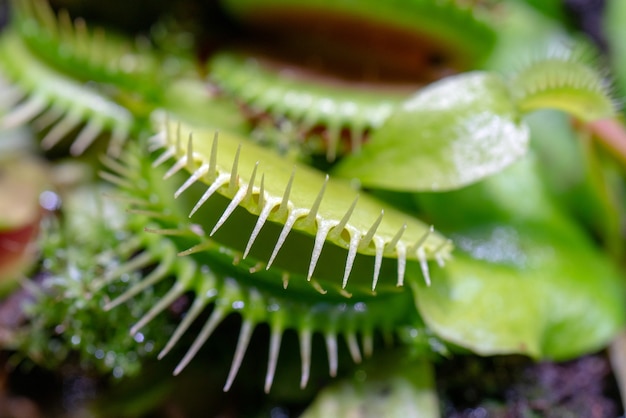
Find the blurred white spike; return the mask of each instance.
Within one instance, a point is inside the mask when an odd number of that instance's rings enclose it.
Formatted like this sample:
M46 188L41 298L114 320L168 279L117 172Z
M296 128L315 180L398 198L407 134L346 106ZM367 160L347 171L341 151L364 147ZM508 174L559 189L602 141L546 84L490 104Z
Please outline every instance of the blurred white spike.
M374 341L372 332L368 330L363 333L362 337L363 351L364 356L367 358L371 357L373 355L374 345Z
M173 373L176 376L187 366L207 340L222 320L225 314L224 310L216 307L205 324L190 348L175 369Z
M78 110L67 113L58 123L57 122L42 140L41 143L42 148L46 149L50 149L63 139L70 131L78 126L81 122L82 116Z
M205 308L209 299L197 297L191 307L186 313L183 319L174 332L160 353L159 353L157 358L160 360L171 351L171 350L180 339L186 330L190 327L192 323L202 312ZM219 313L215 315L212 315L211 319L215 322L214 326L216 326L220 321ZM205 328L209 325L207 324L205 324Z
M295 175L295 165L284 191L280 206L276 214L276 217L279 218L283 217L288 211L289 207L289 198Z
M162 179L166 180L174 175L186 166L187 162L187 156L183 154L168 170L164 175Z
M305 214L305 210L294 210L289 216L285 222L271 256L268 262L266 269L269 269L283 244L297 219Z
M431 286L431 280L430 275L427 258L425 252L423 248L419 248L417 252L417 255L425 282L427 286Z
M243 254L244 260L248 254L260 231L267 220L271 212L274 207L272 204L268 203L263 208L260 213L254 228L249 239L245 250Z
M22 125L30 121L42 112L47 106L48 102L45 98L38 96L32 96L27 98L24 102L17 106L2 119L2 127L8 129L14 128Z
M113 127L110 138L107 153L115 157L120 156L124 145L129 136L130 128L129 124L123 123L118 123Z
M269 355L268 362L268 367L265 380L264 389L266 394L270 392L273 382L279 354L281 344L282 336L282 330L278 328L273 328L271 332L270 341Z
M228 206L225 210L220 218L217 222L210 234L212 237L217 231L224 223L230 216L246 196L247 188L240 188L232 199Z
M327 133L327 145L326 158L328 162L334 162L336 158L337 152L339 145L341 130L341 126L339 125L339 121L334 121L328 126Z
M213 194L221 187L226 184L230 180L230 176L227 174L221 174L211 185L207 190L201 197L189 214L189 217L192 217L195 213L211 196Z
M253 169L250 179L246 188L246 192L245 196L243 200L244 204L248 203L251 200L253 192L255 180L256 180L256 175L259 163L259 161L257 161Z
M442 255L442 251L446 246L451 245L452 245L452 241L450 239L446 239L434 250L435 258L435 259L437 263L440 267L444 267L445 261Z
M238 184L238 168L240 153L242 145L240 144L239 144L233 161L230 178L229 187L229 193L233 194Z
M173 147L169 147L171 148L166 149L160 156L156 158L152 165L155 168L161 165L166 161L170 159L175 156L175 151Z
M206 163L201 165L198 169L194 171L190 177L184 182L184 184L179 187L174 194L174 197L177 198L186 190L190 187L207 173L209 169L209 164L208 166Z
M360 350L356 336L353 332L349 332L346 336L346 340L348 347L350 353L352 358L355 363L362 363L362 358Z
M195 170L194 152L193 147L193 133L191 132L190 131L189 135L186 155L187 153L187 171L192 172Z
M311 280L314 271L322 251L327 236L329 232L333 225L326 223L322 223L318 228L316 235L313 249L307 276L307 280Z
M80 132L72 144L70 148L70 153L74 156L81 155L93 142L102 131L104 127L103 123L95 118L92 118L87 124Z
M356 154L360 153L362 145L362 139L364 135L364 128L361 123L357 125L352 127L351 134L351 153Z
M59 33L63 36L65 36L68 41L72 42L74 37L73 34L73 25L69 14L66 9L62 9L58 11L57 16L58 21Z
M375 233L381 222L384 215L384 210L381 210L381 212L379 216L369 229L367 233L363 236L359 245L359 248L364 248L368 246L373 238Z
M341 235L346 225L353 213L359 198L358 194L346 212L341 220L333 229L329 235L329 238L334 239L338 239ZM351 240L352 243L352 237Z
M53 105L45 111L32 122L33 125L37 130L42 131L46 129L56 122L62 117L65 112L64 108L60 106L55 106Z
M404 282L404 278L406 266L406 248L404 243L400 242L396 245L397 261L398 275L397 286L399 287L403 286Z
M97 288L107 284L125 274L146 267L155 261L153 255L149 252L142 252L113 270L105 274L98 282Z
M231 387L238 372L240 367L254 329L254 322L247 320L243 322L240 332L239 337L234 356L226 383L223 389L226 393Z
M434 226L431 225L429 229L419 238L417 242L408 249L408 253L411 254L416 254L417 252L421 247L427 239L430 234L434 232Z
M213 138L210 155L208 173L209 177L209 181L211 181L216 177L217 169L217 159L218 141L219 131L216 131Z
M325 178L324 182L312 206L311 207L309 212L304 220L303 219L302 226L305 228L313 225L316 221L316 217L324 195L329 178L328 173Z
M177 281L171 289L136 323L130 328L130 335L132 336L136 335L139 331L159 314L165 310L188 290Z
M348 254L346 261L342 283L342 287L344 290L347 285L348 281L353 265L357 253L358 247L361 237L357 231L353 231L351 236L349 245Z
M301 380L300 385L301 389L305 388L308 382L310 374L311 359L311 355L312 335L311 331L307 329L302 329L299 335L300 344L301 362Z
M329 375L332 377L336 377L337 372L338 368L338 350L337 337L335 333L329 333L325 335L326 350L327 349L329 365Z
M380 271L381 269L383 256L385 244L383 239L379 237L374 239L375 247L375 254L374 271L372 285L372 292L376 292L375 291L379 278Z
M388 242L386 246L384 251L388 253L392 252L397 245L408 225L404 224L403 225L398 231L391 241Z
M168 274L176 256L175 252L168 251L168 253L155 269L136 285L132 286L119 296L105 305L104 308L107 311L125 302L154 284L164 278L166 274Z

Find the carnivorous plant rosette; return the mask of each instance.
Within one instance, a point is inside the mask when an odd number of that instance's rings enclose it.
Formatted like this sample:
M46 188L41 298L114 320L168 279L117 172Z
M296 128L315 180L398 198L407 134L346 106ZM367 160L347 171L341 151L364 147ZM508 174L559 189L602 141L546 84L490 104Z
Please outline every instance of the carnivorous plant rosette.
M605 76L578 47L566 47L531 60L513 72L495 72L492 58L501 52L507 29L497 24L507 12L507 2L497 7L452 0L372 1L358 6L348 0L265 1L225 0L218 6L229 23L213 38L194 45L203 52L162 39L189 39L190 33L166 32L134 41L94 27L39 0L14 0L12 20L0 37L0 69L4 128L28 124L41 132L41 148L82 158L102 153L99 162L90 162L113 190L106 194L113 204L127 209L123 222L112 227L101 216L102 230L121 239L109 249L94 247L92 256L100 274L89 271L90 290L95 296L134 277L126 289L103 303L102 310L113 313L140 297L155 299L129 330L134 338L179 300L193 294L193 301L169 337L157 343L161 358L196 332L174 374L186 368L221 323L234 313L241 315L241 327L224 390L231 389L257 327L269 324L269 348L264 390L269 393L275 380L284 333L296 332L300 352L301 388L310 380L315 335L322 335L332 377L338 372L343 342L355 363L371 356L382 340L415 349L401 349L402 363L385 355L389 370L382 373L397 393L426 391L422 405L434 415L431 378L413 379L397 365L412 361L417 373L428 376L431 353L462 348L481 354L525 354L535 358L569 359L605 346L623 325L624 303L621 274L569 212L564 211L542 177L536 153L528 144L551 139L534 136L527 114L552 107L585 123L614 116L615 108ZM310 412L322 414L319 404Z

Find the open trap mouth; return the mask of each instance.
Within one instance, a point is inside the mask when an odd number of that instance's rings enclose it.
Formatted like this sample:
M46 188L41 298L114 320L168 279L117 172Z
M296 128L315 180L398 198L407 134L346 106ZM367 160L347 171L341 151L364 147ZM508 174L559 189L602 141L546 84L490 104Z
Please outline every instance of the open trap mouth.
M210 54L208 71L211 79L220 89L240 103L257 127L269 117L279 126L293 125L301 140L306 140L309 152L325 154L330 163L347 152L357 152L372 130L379 129L396 107L418 89L442 78L478 67L488 55L495 41L494 31L478 17L475 10L455 1L439 2L419 0L400 5L393 2L368 2L357 8L346 2L330 2L310 1L297 3L228 1L224 3L224 12L233 22L227 41Z
M266 2L262 4L246 1L226 1L226 13L231 13L238 24L235 30L234 45L260 57L266 65L280 67L303 77L360 85L365 88L403 86L421 86L450 75L477 67L493 45L494 38L490 28L477 17L475 11L459 2L411 1L401 5L396 2L368 2L357 7L345 2L308 1L289 4L282 2Z

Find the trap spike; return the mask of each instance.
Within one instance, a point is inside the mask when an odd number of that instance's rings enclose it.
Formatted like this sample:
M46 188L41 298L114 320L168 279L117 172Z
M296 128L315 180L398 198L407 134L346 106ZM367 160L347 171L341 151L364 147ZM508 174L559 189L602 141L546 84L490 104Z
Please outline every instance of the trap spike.
M176 254L174 248L168 248L165 253L165 257L164 258L155 269L138 283L127 290L119 296L108 303L104 305L104 310L107 311L127 301L131 298L148 288L162 279L169 273L174 261Z
M406 223L400 227L400 228L394 237L387 244L384 251L388 253L392 251L397 245L401 238L407 227Z
M237 188L238 182L238 169L240 153L242 145L240 144L239 144L233 161L230 178L229 187L229 193L234 193L236 186Z
M177 198L186 190L190 187L201 178L206 175L209 170L209 165L203 163L198 169L194 171L190 177L178 188L174 194L174 197Z
M372 332L368 329L368 330L364 331L362 335L362 339L363 351L364 357L369 358L373 355L374 347L374 340Z
M228 391L232 385L241 365L242 362L255 326L254 322L246 319L242 324L233 360L226 383L223 389L224 393Z
M116 157L120 156L124 145L129 137L130 128L128 125L119 123L114 126L111 133L108 146L107 153L112 156Z
M102 278L98 280L95 287L99 289L103 286L110 283L113 280L127 273L146 267L155 261L155 257L149 252L142 252L131 259L110 272L105 274Z
M362 358L356 335L354 332L350 332L345 335L349 351L354 362L358 364L362 362Z
M430 275L427 258L425 252L421 247L419 250L418 248L417 254L420 266L426 285L429 286L431 285L431 280Z
M150 322L159 314L165 310L187 291L187 288L181 284L178 280L171 289L136 323L130 328L130 335L133 336L137 334L140 330ZM179 278L180 280L184 280L183 278Z
M421 236L413 246L409 247L408 252L410 254L417 253L417 252L422 246L426 241L430 234L434 232L434 226L431 225L427 231Z
M259 161L257 161L253 169L250 179L246 188L246 192L245 196L243 200L244 204L249 202L251 200L253 192L254 185L256 177L257 169L258 169Z
M131 170L125 165L118 160L106 155L101 155L100 160L104 166L112 171L116 174L126 179L131 178ZM139 201L143 204L146 201L138 199L134 200Z
M69 13L66 9L62 9L58 11L57 15L59 31L59 34L67 38L71 43L73 36L73 25Z
M36 2L38 3L33 4L33 11L37 16L39 21L42 22L45 27L53 33L51 34L56 34L58 30L57 25L57 18L51 6L48 1ZM19 4L24 4L28 2L15 2Z
M296 168L295 165L284 191L280 206L276 214L277 218L281 218L287 214L289 209L289 198L295 175Z
M264 208L265 204L265 174L263 173L261 177L261 179L258 197L258 204L257 206L260 211Z
M46 98L37 95L28 97L25 101L13 109L2 118L2 127L6 129L14 128L22 125L30 121L47 108L48 102Z
M183 358L176 367L173 373L176 377L185 368L212 334L216 327L220 324L226 313L225 307L216 307L205 324L189 349Z
M234 211L237 207L244 199L247 193L247 188L241 187L237 192L223 213L210 233L210 236L213 236L217 231L226 221Z
M176 155L176 153L173 147L169 147L158 157L155 160L152 164L153 169L154 168L158 167L168 160L172 158Z
M190 219L196 212L218 189L226 184L230 180L230 176L227 174L221 174L211 185L205 192L201 197L196 204L192 209L189 215Z
M210 156L209 160L208 175L208 180L212 181L215 179L217 171L217 163L218 141L219 131L215 131L212 142Z
M338 367L338 347L337 336L334 332L330 332L325 335L325 342L328 355L329 369L329 374L331 377L335 377L337 373Z
M342 232L354 211L360 195L357 195L348 209L341 220L333 229L329 235L329 237L334 238L334 239L339 238ZM351 240L352 243L352 237Z
M307 276L307 280L310 281L322 251L327 236L330 230L333 226L331 223L323 222L318 228L316 235L313 249Z
M190 327L192 323L203 311L210 300L210 299L204 298L196 298L181 322L177 327L166 344L157 357L160 360L167 355L180 339L186 330ZM219 322L219 317L213 320ZM208 326L205 323L205 328Z
M99 120L93 117L87 124L80 132L73 143L70 148L70 153L74 156L80 155L91 145L98 135L102 132L104 128L104 124Z
M344 271L344 275L342 281L342 290L347 286L348 281L353 265L357 252L359 243L361 238L357 231L353 231L351 235L346 263Z
M404 278L406 266L406 249L405 245L401 242L396 245L397 259L397 265L398 275L397 286L399 287L403 286L404 282Z
M310 374L311 358L312 334L311 329L302 329L299 334L300 345L301 363L301 375L300 388L303 389L305 388L308 382Z
M295 210L290 214L285 222L273 251L268 262L266 269L270 268L274 260L285 241L294 224L298 218L306 214L306 210Z
M278 358L282 339L283 330L278 327L273 327L271 332L269 350L268 367L265 379L264 390L266 394L270 392L273 382L277 365Z
M375 254L374 269L372 285L372 292L375 292L376 288L378 282L381 269L384 250L385 245L383 239L378 237L374 239L375 247Z
M187 155L183 155L174 163L163 176L163 180L166 180L174 175L182 169L187 165Z
M367 247L370 243L376 232L376 231L380 224L383 218L384 214L384 209L383 211L382 209L380 214L376 220L371 226L368 231L363 237L359 245L359 248L363 248Z
M324 182L309 212L306 217L302 223L302 227L307 228L315 223L317 214L327 186L329 178L329 174L326 174Z
M260 231L267 220L272 210L275 206L268 202L263 208L260 213L256 223L246 246L245 250L243 254L244 260L247 256Z
M70 131L79 126L82 120L82 116L79 110L77 109L68 113L59 121L54 125L41 141L41 145L43 149L49 150L61 141Z
M327 162L331 163L335 161L339 144L341 132L341 128L339 120L333 120L328 127L327 134L328 141L327 146L326 156Z
M193 140L193 132L190 132L189 135L187 147L187 169L189 172L193 172L196 168L194 162Z

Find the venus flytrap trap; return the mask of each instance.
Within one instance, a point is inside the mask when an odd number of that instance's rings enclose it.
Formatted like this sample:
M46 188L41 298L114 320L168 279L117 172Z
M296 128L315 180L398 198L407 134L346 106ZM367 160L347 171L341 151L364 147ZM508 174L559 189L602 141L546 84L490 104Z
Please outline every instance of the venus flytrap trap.
M132 337L159 326L169 307L189 294L194 298L185 315L162 342L161 358L198 332L173 372L179 375L205 344L219 344L211 335L234 313L243 319L224 390L232 388L256 329L269 324L268 358L263 389L269 393L275 381L284 333L296 332L300 351L300 387L309 384L315 335L324 339L331 377L340 369L341 339L355 364L372 355L380 337L437 352L442 345L432 335L482 355L522 353L537 358L570 358L604 346L622 325L624 303L619 275L594 247L581 228L559 209L536 175L537 169L528 150L531 133L525 114L552 107L585 121L613 117L615 106L602 73L585 57L570 51L549 55L508 74L485 70L499 37L494 11L460 1L368 2L370 7L356 10L346 1L224 1L223 10L246 29L208 57L206 81L193 71L193 61L186 52L165 54L145 39L139 45L107 34L35 0L14 1L15 19L0 37L0 75L8 80L1 102L7 110L0 122L7 127L30 122L43 133L42 148L58 147L69 139L71 155L90 153L108 141L108 152L102 157L101 178L114 187L110 203L127 210L122 226L108 227L105 217L100 219L116 259L84 273L98 295L132 276L134 282L103 304L101 315L116 315L125 305L144 312L128 321ZM372 51L358 46L347 25L381 34ZM286 124L295 128L281 133L296 151L286 154L269 139ZM304 49L293 45L322 48L317 61L308 59ZM95 260L103 260L109 249L84 247ZM406 334L427 335L429 341L406 338ZM416 367L428 374L423 358ZM357 52L342 57L345 47ZM395 383L395 372L384 377ZM524 190L524 202L514 194Z

